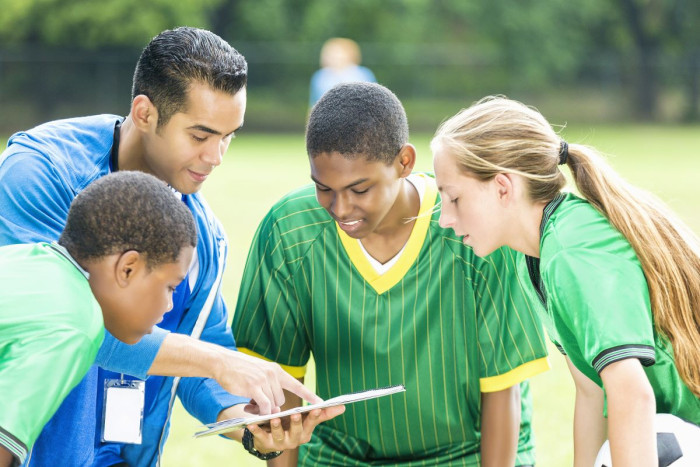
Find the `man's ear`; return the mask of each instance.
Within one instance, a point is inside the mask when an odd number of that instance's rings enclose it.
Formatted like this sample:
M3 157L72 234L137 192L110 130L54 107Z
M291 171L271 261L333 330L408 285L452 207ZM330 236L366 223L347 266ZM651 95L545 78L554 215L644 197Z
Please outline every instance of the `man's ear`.
M498 200L507 203L513 199L514 191L515 188L512 174L503 173L499 173L494 177L493 181L497 190Z
M416 160L416 152L415 147L411 144L407 143L402 146L397 156L397 160L399 164L400 173L400 177L406 177L411 174L415 164Z
M130 114L135 126L142 131L146 131L157 127L158 119L158 113L156 108L150 99L146 95L140 94L133 99Z
M138 271L146 267L145 261L145 257L135 250L128 250L119 256L115 265L115 275L119 286L123 288L129 285Z

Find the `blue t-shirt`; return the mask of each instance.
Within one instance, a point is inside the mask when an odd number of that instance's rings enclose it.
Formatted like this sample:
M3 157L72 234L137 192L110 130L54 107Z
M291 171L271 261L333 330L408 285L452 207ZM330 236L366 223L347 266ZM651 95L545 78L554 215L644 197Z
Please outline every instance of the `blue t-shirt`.
M372 71L365 67L361 66L350 66L339 70L327 67L319 69L313 74L310 84L310 106L314 105L326 91L339 84L350 82L376 82L376 79Z

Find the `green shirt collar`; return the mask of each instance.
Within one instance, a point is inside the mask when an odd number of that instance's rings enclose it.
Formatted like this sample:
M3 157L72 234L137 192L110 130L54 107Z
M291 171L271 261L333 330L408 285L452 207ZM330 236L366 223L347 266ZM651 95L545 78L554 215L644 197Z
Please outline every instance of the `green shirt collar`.
M80 266L76 260L72 257L66 248L56 242L53 242L47 245L59 254L63 256L71 262L85 277L85 278L89 280L90 274Z

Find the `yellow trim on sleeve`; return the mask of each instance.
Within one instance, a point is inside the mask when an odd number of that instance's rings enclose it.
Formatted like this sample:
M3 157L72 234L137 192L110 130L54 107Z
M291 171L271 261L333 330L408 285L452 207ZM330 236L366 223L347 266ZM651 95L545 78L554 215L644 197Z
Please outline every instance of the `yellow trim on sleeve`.
M296 378L301 378L305 376L306 370L306 365L302 366L291 366L279 364L284 370L292 376ZM273 361L249 349L245 348L238 348L239 351L245 354L267 361Z
M338 235L352 263L368 284L372 286L378 294L382 294L400 282L416 260L425 241L430 223L431 215L437 199L437 190L434 179L423 174L417 174L426 180L426 187L422 202L413 229L400 258L386 273L379 275L373 267L363 252L357 240L350 237L336 224Z
M519 366L512 370L504 374L480 379L480 388L481 392L497 392L508 388L538 374L550 369L550 364L547 356L539 359L531 361Z

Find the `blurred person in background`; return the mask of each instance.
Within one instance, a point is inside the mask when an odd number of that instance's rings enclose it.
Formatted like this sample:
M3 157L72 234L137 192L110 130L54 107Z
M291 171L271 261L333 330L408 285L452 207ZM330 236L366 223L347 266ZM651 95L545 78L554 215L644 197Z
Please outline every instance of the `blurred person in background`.
M314 105L326 91L339 84L349 82L376 82L376 78L371 70L361 65L361 53L359 45L353 40L345 38L331 38L324 43L320 55L320 68L312 76L310 84L310 108Z

